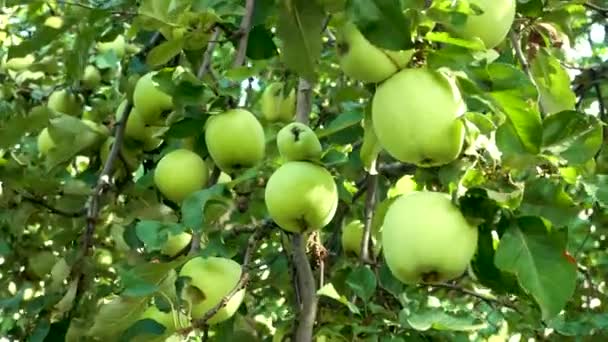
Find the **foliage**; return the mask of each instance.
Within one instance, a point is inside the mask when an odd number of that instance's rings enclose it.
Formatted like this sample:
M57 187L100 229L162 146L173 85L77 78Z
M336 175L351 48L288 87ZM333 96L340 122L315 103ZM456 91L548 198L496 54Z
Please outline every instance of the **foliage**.
M608 324L606 284L608 277L608 158L605 97L608 92L605 28L608 6L604 1L566 0L520 0L510 37L495 49L487 50L477 41L453 36L438 22L460 23L475 11L466 0L350 0L255 0L250 26L239 28L250 12L244 1L194 0L47 0L3 0L0 12L0 325L0 335L17 341L164 340L167 324L177 330L174 340L280 341L297 326L300 305L290 235L269 222L263 189L269 177L283 162L276 147L276 134L286 123L264 121L260 101L264 87L274 82L286 82L286 94L304 80L313 85L310 124L324 146L321 162L332 174L338 187L339 205L333 220L319 232L307 235L309 260L316 279L319 302L314 333L317 341L507 340L509 336L557 340L607 339ZM458 160L440 167L420 168L397 162L381 149L371 127L369 109L376 85L358 83L344 75L337 62L336 29L343 4L345 12L371 43L389 50L416 49L414 62L455 74L466 101L466 148ZM466 274L446 284L405 286L395 279L380 257L372 261L341 252L341 227L354 220L371 223L374 232L380 228L385 211L396 196L415 188L449 192L468 219L479 225L478 250ZM168 152L183 147L197 152L214 169L202 132L208 118L238 105L248 109L263 123L266 139L266 156L257 166L221 175L215 170L216 185L198 191L179 203L171 203L154 188L154 166ZM188 280L174 272L196 255L227 257L243 264L248 274L245 299L234 317L220 324L193 329L187 304L179 294ZM121 127L119 104L131 99L137 78L153 70L160 89L172 96L175 107L150 142L124 137L114 156L101 158L99 149L109 133L118 137ZM46 105L51 92L65 90L76 95L81 111L76 117L59 113ZM171 257L161 251L169 238L184 231L195 238L192 243ZM45 127L55 146L46 155L39 152L37 138ZM140 317L151 304L171 316L169 322ZM87 65L99 69L102 83L92 88L83 79ZM110 157L115 165L107 177L100 177ZM19 58L27 65L22 68L10 67L9 60ZM245 51L246 64L234 62L240 51ZM136 151L134 168L126 151ZM104 126L85 125L79 117Z

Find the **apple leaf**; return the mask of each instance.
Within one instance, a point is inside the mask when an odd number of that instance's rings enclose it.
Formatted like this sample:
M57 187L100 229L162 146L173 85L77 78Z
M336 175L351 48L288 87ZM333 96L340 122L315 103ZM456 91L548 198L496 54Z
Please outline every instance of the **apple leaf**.
M147 251L160 251L163 247L168 238L169 233L176 235L185 231L185 227L181 224L147 220L143 220L138 222L135 228L137 237L143 242Z
M546 117L543 123L543 150L563 158L570 164L583 164L593 158L602 146L603 141L602 124L596 117L582 113L571 111L563 111Z
M181 207L182 217L182 222L186 227L190 227L195 232L201 232L203 228L205 221L204 213L207 202L213 199L221 200L222 197L226 188L226 184L217 184L213 186L196 192L187 197L183 202Z
M347 111L349 112L342 113L329 123L326 127L316 130L317 138L321 139L337 133L360 123L364 116L360 111Z
M570 77L557 58L551 55L548 49L542 48L531 62L530 69L534 78L535 83L540 93L540 102L542 109L545 114L552 114L568 110L574 110L576 103L576 96L570 86Z
M431 329L438 330L465 331L476 331L488 325L473 315L472 312L448 312L440 308L426 308L428 309L418 310L409 314L400 313L400 321L406 326L408 325L417 330L424 331Z
M259 60L268 59L278 55L278 51L273 39L271 32L263 25L255 25L250 31L248 39L247 50L246 54L248 58L255 60Z
M608 175L598 174L590 177L586 177L582 180L582 184L586 192L591 198L593 201L597 201L604 207L608 207Z
M124 342L133 341L137 336L139 340L140 339L144 339L149 342L156 341L164 341L164 335L166 327L158 322L152 319L143 319L136 322L123 332L119 340L120 342Z
M282 42L281 53L281 59L286 63L288 67L296 72L303 77L312 82L316 80L316 62L320 55L322 47L321 35L325 16L323 9L316 1L298 0L285 0L280 2L280 12L278 20L277 33Z
M353 313L358 315L360 313L359 309L344 296L339 294L332 283L327 283L321 288L316 293L321 296L325 296L335 300L343 304Z
M375 161L378 155L382 150L382 149L372 125L371 114L368 110L365 115L364 124L364 133L363 142L360 153L361 159L366 171L372 174L376 173Z
M166 41L153 48L148 54L146 59L146 63L153 67L159 66L165 64L180 53L182 51L184 43L183 39L176 39L172 40Z
M108 303L102 304L95 316L93 324L86 335L97 338L114 338L118 336L125 330L129 328L134 322L138 321L148 305L148 297L134 297L130 298L124 297L117 297Z
M570 222L576 219L580 210L569 195L564 188L564 184L544 178L534 179L526 183L522 202L520 205L519 211L525 215L532 216L540 216L547 219L557 226L568 226Z
M366 39L378 47L390 50L406 50L413 47L411 28L412 24L405 16L399 0L353 0L348 2L347 11L349 18L358 28Z
M356 295L362 299L367 302L375 292L377 286L377 282L376 277L374 273L367 265L363 265L356 268L351 271L348 276L346 280L347 285L353 290Z
M45 106L37 106L32 109L28 115L22 116L15 115L7 122L3 122L2 127L0 127L0 147L8 147L18 143L20 139L24 136L26 132L31 132L33 133L45 127L49 122L52 112Z
M498 268L504 271L515 274L521 287L533 297L541 308L543 320L547 320L556 317L573 295L576 285L577 265L565 256L567 239L564 232L556 231L551 231L539 217L520 217L510 226L502 237L495 255L495 263Z

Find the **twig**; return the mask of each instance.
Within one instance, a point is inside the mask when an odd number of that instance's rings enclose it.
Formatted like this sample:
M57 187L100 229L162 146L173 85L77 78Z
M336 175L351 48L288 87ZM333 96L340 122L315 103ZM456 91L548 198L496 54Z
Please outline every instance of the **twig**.
M82 8L90 10L99 10L108 11L113 14L116 15L133 15L131 16L137 15L137 13L131 12L120 11L116 11L106 8L95 7L81 3L69 1L61 0L57 0L57 3L60 4L79 7Z
M70 212L62 210L52 206L44 201L43 200L27 196L21 194L21 198L26 201L43 207L49 211L50 213L66 217L74 218L83 217L86 213L86 208L75 212Z
M457 291L464 294L477 298L491 305L497 304L501 306L509 308L519 313L521 313L520 311L513 303L502 301L500 299L483 295L471 290L463 288L457 285L446 283L439 283L430 285L428 286L438 288L443 288Z
M306 240L302 234L294 234L292 241L294 252L293 258L297 274L297 281L301 296L302 302L296 328L294 342L308 342L312 341L314 324L316 319L317 307L316 286L314 276L306 252Z
M297 100L296 121L309 125L309 116L311 111L312 105L312 86L305 78L299 78Z
M527 75L532 79L529 64L525 56L521 45L520 38L519 34L512 30L510 33L510 39L513 47L515 51L515 54L522 68Z
M606 120L606 109L602 91L599 83L595 83L594 86L596 92L596 96L598 100L599 107L599 111L600 119L605 120ZM594 79L598 78L594 69L591 69L591 72Z
M374 252L369 253L373 247L373 242L371 239L371 231L372 227L374 210L376 205L377 195L378 177L377 173L369 173L367 180L367 194L365 204L365 209L364 213L365 217L363 237L362 236L360 258L362 263L372 264L375 263L374 259ZM376 161L373 160L371 170L375 170Z
M211 62L216 43L221 30L218 26L214 31L203 56L203 61L198 71L197 76L201 80L210 69Z
M239 30L241 35L238 45L236 56L233 62L233 68L237 68L243 65L245 61L248 42L249 33L254 9L255 5L255 0L246 0L245 14L242 19Z
M253 266L251 264L254 251L257 249L258 242L269 232L272 227L272 221L265 219L258 229L250 236L244 256L242 264L242 272L239 280L230 292L225 296L210 310L201 318L193 321L192 326L181 331L182 334L185 334L196 328L203 328L206 326L206 322L216 314L220 310L227 305L227 304L237 292L246 287L250 277L249 272Z
M608 9L606 8L601 7L598 5L594 4L590 2L587 2L582 5L588 9L589 9L593 10L597 12L601 15L606 18L608 18Z

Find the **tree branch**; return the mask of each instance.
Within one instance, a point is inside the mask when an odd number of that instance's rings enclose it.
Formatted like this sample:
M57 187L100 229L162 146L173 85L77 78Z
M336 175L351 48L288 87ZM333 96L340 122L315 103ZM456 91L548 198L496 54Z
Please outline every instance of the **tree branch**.
M364 230L361 244L360 259L362 263L372 264L374 263L373 242L371 239L371 232L373 220L373 216L377 198L378 174L376 173L369 173L367 179L367 195L366 197L364 215L365 215ZM376 160L374 160L372 164L371 170L375 169Z
M601 7L598 5L594 4L590 2L587 2L582 5L588 9L598 12L600 15L606 18L608 18L608 9L606 8Z
M217 43L217 39L220 33L221 29L218 27L216 27L208 44L203 57L203 61L198 71L197 76L201 80L210 69L211 61L213 56L213 52Z
M300 78L298 86L297 100L296 121L309 125L309 117L312 107L312 86L305 78Z
M442 288L458 291L459 292L479 299L487 303L492 306L495 304L511 309L519 313L521 313L519 309L513 303L502 301L497 298L483 295L474 291L461 287L457 285L446 283L440 283L436 284L429 285L429 287Z
M22 200L38 205L46 209L50 212L50 213L66 217L73 218L83 217L86 213L86 208L75 212L70 212L59 209L50 205L43 200L36 198L27 196L20 193Z
M241 36L238 45L236 56L233 62L233 68L237 68L243 65L245 61L248 42L249 33L254 9L255 5L255 0L246 0L245 14L242 19L239 30Z

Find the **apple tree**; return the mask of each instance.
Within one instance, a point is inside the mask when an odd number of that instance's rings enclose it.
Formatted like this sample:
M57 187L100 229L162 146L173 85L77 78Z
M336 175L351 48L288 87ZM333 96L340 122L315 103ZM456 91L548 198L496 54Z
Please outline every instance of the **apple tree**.
M0 21L0 336L7 341L431 341L608 340L607 288L608 268L608 140L606 98L608 92L607 35L608 2L595 0L1 0Z

